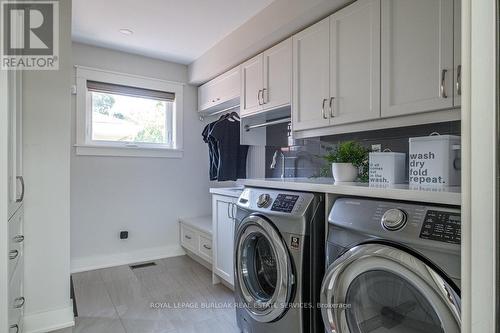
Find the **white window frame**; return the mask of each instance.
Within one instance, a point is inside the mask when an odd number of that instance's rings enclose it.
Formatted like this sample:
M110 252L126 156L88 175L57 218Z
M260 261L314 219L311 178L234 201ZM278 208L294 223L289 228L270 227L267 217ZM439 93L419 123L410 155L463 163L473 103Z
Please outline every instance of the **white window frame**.
M183 122L184 84L180 83L128 74L81 66L75 66L76 72L76 155L106 156L143 157L159 157L182 158L183 154ZM136 87L144 89L163 91L175 93L175 100L173 107L172 145L162 145L162 144L118 142L105 141L101 142L96 141L92 141L91 134L91 95L87 88L87 81L95 81L113 84Z

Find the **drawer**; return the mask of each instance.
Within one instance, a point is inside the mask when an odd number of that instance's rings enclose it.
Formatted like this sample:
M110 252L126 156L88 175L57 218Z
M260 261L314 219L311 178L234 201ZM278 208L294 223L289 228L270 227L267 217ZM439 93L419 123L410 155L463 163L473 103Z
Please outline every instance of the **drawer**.
M190 250L194 252L196 252L198 248L197 244L198 246L197 232L183 224L182 223L180 227L181 231L181 245Z
M9 333L22 332L22 326L25 300L24 297L23 282L24 278L23 261L24 260L20 259L19 264L15 271L11 281L10 281L8 293L8 313Z
M199 255L204 259L210 262L212 262L212 239L208 237L200 235L199 238Z
M8 225L9 241L9 282L17 266L23 255L23 245L24 241L23 230L23 207L17 211L17 212L9 221Z

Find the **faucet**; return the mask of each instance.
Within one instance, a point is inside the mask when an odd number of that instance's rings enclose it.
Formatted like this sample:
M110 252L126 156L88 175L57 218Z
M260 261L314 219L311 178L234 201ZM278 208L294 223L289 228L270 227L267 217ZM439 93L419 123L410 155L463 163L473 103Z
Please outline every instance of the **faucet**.
M284 179L285 177L285 156L281 150L282 149L277 149L274 154L272 160L272 162L270 166L271 169L275 169L277 161L278 153L280 154L281 160L282 161L281 166L281 178Z

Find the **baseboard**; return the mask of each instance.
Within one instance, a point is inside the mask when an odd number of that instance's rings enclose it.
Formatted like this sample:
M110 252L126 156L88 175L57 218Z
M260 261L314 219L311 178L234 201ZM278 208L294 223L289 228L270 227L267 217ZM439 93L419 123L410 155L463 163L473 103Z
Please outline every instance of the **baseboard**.
M73 314L73 306L69 304L69 306L62 308L49 311L25 315L24 320L24 326L23 333L44 333L71 327L75 325Z
M71 259L71 273L75 273L80 272L129 264L177 256L186 254L179 244L173 246L159 247L130 252L107 255Z

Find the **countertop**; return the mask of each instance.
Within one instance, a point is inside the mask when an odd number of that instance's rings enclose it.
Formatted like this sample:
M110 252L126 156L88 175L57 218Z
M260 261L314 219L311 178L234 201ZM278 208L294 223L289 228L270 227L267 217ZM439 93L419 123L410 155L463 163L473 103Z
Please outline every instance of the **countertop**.
M333 178L266 178L264 179L243 179L238 181L243 185L248 186L312 192L334 194L398 200L450 205L458 206L461 205L461 186L430 186L401 184L393 185L370 185L367 183L335 183Z
M243 190L243 187L241 186L239 187L228 187L214 188L210 188L210 193L215 194L217 194L232 197L239 197Z

